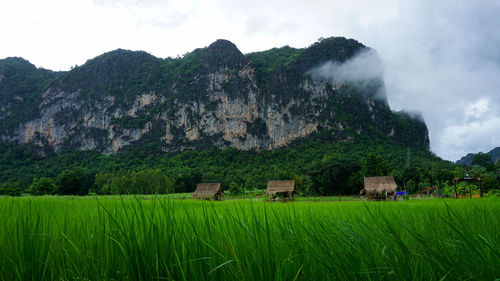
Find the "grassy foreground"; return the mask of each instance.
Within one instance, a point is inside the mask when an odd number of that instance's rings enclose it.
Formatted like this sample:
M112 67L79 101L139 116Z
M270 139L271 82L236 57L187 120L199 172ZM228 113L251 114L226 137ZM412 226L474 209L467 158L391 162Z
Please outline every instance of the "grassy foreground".
M244 200L221 202L202 202L151 197L147 199L136 197L74 197L0 198L0 280L334 280L494 280L500 277L500 199L445 200L428 200L404 202L297 202L284 204Z

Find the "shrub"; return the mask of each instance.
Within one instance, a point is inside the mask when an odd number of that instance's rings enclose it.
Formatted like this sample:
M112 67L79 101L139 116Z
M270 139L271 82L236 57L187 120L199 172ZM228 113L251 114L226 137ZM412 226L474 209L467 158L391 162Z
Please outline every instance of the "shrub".
M240 185L239 185L235 182L231 182L229 186L229 190L231 194L241 194L243 190L242 189Z
M34 178L32 183L29 188L29 192L33 195L40 195L55 194L57 188L54 180L50 178L42 177L40 178Z
M493 190L489 190L487 194L489 196L487 197L494 198L500 197L500 190L498 189L491 189Z
M0 187L0 195L13 196L21 196L21 190L16 188L8 187Z

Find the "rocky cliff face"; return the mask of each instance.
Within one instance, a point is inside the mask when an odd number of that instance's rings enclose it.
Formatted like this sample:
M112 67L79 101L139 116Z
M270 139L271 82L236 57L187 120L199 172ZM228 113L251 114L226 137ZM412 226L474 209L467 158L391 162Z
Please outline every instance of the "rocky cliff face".
M328 75L315 75L311 71L325 63L333 63L339 66L351 61L360 53L368 49L356 41L339 38L328 38L305 49L282 48L244 56L230 41L219 40L205 48L195 50L182 58L161 60L142 52L118 50L102 55L66 73L51 73L44 70L45 76L38 74L40 82L35 83L18 73L24 70L0 60L0 92L3 102L0 108L0 141L30 144L43 148L58 151L65 149L96 150L106 153L115 153L128 146L152 146L165 151L178 151L186 149L197 149L210 146L231 147L244 150L257 149L271 149L287 145L293 141L323 130L329 130L334 141L350 141L352 134L387 137L406 144L428 147L427 128L422 121L414 120L403 114L392 113L387 103L381 75L352 79L333 72L334 79ZM23 84L37 84L23 91Z

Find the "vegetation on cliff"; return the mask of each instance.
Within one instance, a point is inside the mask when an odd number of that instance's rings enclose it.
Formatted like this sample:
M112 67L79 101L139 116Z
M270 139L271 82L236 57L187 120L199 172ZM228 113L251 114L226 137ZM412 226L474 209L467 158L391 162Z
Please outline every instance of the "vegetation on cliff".
M41 102L43 93L49 87L50 83L64 74L61 72L55 72L44 69L38 69L28 61L24 59L15 57L0 60L0 135L17 127L21 122L29 120L36 116L37 111L33 109Z
M266 131L293 131L280 134L302 135L311 133L304 128L305 123L315 126L315 131L320 131L322 126L334 130L338 127L347 128L366 136L381 136L389 134L398 142L413 146L428 147L427 129L424 123L404 113L393 113L387 105L383 91L382 76L360 87L354 81L344 81L338 85L331 85L331 80L319 81L308 74L310 70L325 62L343 63L369 48L354 40L335 37L320 40L307 48L297 49L288 46L244 55L228 40L218 40L207 47L197 49L181 57L161 59L140 51L115 50L96 57L70 71L57 73L37 68L22 59L11 58L0 61L0 95L3 106L0 110L0 142L34 143L44 151L73 149L96 150L109 153L127 146L156 146L157 150L179 150L211 146L232 147L253 144L258 147L282 145L278 139L286 136L270 136ZM234 118L236 128L244 131L243 127L260 141L243 143L249 136L244 134L228 142L222 139L224 124L231 123L221 118ZM219 113L224 99L229 103L237 101L253 110L258 107L259 111L249 113L245 124L241 123L242 116L230 117L245 109ZM266 120L277 113L282 114L283 122ZM189 130L198 130L195 139L188 136ZM213 129L202 131L208 120ZM150 98L145 104L140 103L143 96ZM218 117L213 121L210 114Z

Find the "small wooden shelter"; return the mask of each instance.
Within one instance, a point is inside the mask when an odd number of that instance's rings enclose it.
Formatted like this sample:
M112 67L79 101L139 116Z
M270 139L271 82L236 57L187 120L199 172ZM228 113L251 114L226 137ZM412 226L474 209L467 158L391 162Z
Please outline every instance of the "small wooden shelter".
M364 177L364 188L360 194L368 196L369 200L385 200L389 196L394 196L394 192L397 188L395 181L393 176L382 176L378 177Z
M216 200L222 200L224 196L224 192L222 188L220 183L199 183L196 189L193 194L193 199Z
M291 198L294 194L298 194L299 193L295 188L295 180L272 180L268 181L266 192L270 197L275 198L279 196L281 196L284 198Z

